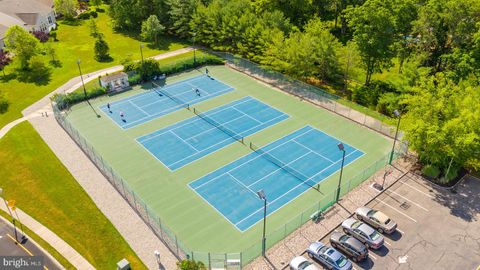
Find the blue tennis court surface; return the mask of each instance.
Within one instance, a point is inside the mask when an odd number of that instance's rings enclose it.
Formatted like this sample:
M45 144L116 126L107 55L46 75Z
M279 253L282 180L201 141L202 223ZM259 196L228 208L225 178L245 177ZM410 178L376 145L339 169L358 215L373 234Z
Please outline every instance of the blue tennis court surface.
M171 170L175 170L192 162L221 148L234 142L235 139L210 123L199 117L196 116L173 125L156 131L147 135L137 138L137 141L143 145L149 152ZM225 129L234 133L241 137L245 137L284 120L288 118L287 115L251 97L246 97L241 99L206 112L205 115L219 124Z
M268 204L267 209L267 214L271 214L340 169L342 157L342 153L337 148L338 140L310 126L306 126L264 147L259 151L253 152L189 184L190 187L240 231L245 231L263 218L263 201L258 198L256 192L263 189L266 195ZM345 166L363 155L363 152L343 142L346 151ZM279 160L275 163L271 161L272 157ZM280 162L284 164L283 168L278 165Z
M102 105L100 109L122 128L125 129L133 127L180 109L183 108L185 103L194 104L234 90L235 89L219 81L204 75L202 75L161 87L161 90L183 102L184 104L180 104L154 90L128 97L110 104L112 110L108 111L107 104ZM195 93L194 88L198 88L200 92L200 97ZM122 111L124 115L124 119L121 118L120 114Z

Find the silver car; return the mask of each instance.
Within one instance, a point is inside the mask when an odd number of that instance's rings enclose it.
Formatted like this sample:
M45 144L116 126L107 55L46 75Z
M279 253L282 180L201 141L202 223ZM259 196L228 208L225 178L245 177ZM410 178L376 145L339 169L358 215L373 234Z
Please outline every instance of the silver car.
M342 227L345 233L350 235L356 238L366 245L369 248L378 249L383 246L384 240L383 236L371 227L364 223L353 218L350 218L342 222Z
M292 259L289 266L290 266L290 270L319 270L313 263L309 261L305 258L301 256Z
M306 252L312 258L316 259L324 265L329 269L342 270L352 270L352 264L345 256L335 249L327 246L320 242L313 242L309 247Z
M382 212L372 209L368 207L364 206L356 209L355 213L358 220L363 221L367 223L371 226L377 229L380 233L384 233L391 234L396 230L397 224L386 215Z

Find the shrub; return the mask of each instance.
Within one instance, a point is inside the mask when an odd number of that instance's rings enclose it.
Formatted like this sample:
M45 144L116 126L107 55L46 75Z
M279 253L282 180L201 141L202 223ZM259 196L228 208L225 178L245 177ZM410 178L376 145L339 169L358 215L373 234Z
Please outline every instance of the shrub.
M91 17L96 18L98 17L98 13L95 11L91 11L89 12Z
M50 36L48 32L40 31L33 31L32 33L39 41L43 43L47 41L48 41L48 40Z
M385 93L381 95L378 101L376 108L377 111L385 115L387 115L393 117L393 111L400 108L400 102L402 98L400 94L389 92L390 93Z
M179 262L177 262L177 265L180 270L205 270L207 269L203 263L198 261L185 259Z
M50 37L52 37L54 41L58 41L57 37L57 33L56 30L52 30L51 32L50 30Z
M96 12L100 13L104 13L105 11L105 9L97 7L95 10Z
M440 169L433 165L425 165L422 169L422 173L426 176L436 179L440 174Z
M155 76L161 74L160 69L159 63L156 61L152 59L148 59L144 61L145 62L139 64L137 70L136 70L142 79L143 80L150 80Z
M103 95L107 92L105 88L101 87L100 87L95 88L90 90L87 90L87 94L86 98L83 92L84 91L75 91L71 93L66 94L55 94L52 99L56 102L59 108L60 109L64 109L74 104L79 103L88 99L94 98Z
M91 15L90 12L84 12L80 14L77 16L78 19L83 20L89 19Z
M94 46L95 58L98 61L106 61L110 59L109 52L109 47L106 41L100 36L96 41Z
M8 100L4 97L2 93L0 93L0 114L3 114L7 112L8 110L9 104Z
M130 76L129 75L128 81L130 85L134 85L142 83L141 82L141 78L140 74L134 74Z

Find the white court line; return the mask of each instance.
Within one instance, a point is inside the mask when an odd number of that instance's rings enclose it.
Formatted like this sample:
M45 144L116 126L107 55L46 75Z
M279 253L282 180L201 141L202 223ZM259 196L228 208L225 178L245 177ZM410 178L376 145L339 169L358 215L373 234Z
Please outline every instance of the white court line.
M251 119L260 124L261 124L263 123L259 121L247 114L246 114L242 111L236 108L234 107L236 106L231 107L236 111L242 114L242 115L247 117Z
M300 142L299 142L295 140L293 141L304 147L308 149L314 153L318 155L332 163L333 163L333 161L319 153L305 145Z
M204 149L201 151L199 152L202 152L215 147L220 144L233 138L230 137L226 138L226 139L214 144L209 146L209 147ZM262 125L258 125L239 133L240 136L244 136L242 134L251 130L257 128ZM262 124L266 124L277 119L278 118L285 116L286 115L280 115ZM172 164L173 165L182 161L188 158L190 158L190 156L188 157L186 157L177 161ZM204 156L201 157L204 157L213 153L223 148L220 148L215 151L211 152ZM186 165L188 164L186 164L182 166L178 168L180 168ZM264 128L271 127L269 126L268 126ZM254 134L253 132L252 134L248 134L250 135ZM216 128L213 128L210 130L214 129ZM264 129L263 127L262 131ZM279 123L282 121L278 122ZM260 129L259 131L261 131Z
M263 180L273 174L283 169L281 167L271 172L258 180L248 186L250 187L255 184ZM308 152L302 155L288 163L284 166L287 166L292 163L302 158L311 153L313 152L309 151Z
M401 183L406 185L415 190L425 195L426 196L431 197L429 198L434 198L433 196L418 189L405 182L401 182Z
M130 100L129 99L129 103L136 108L147 115L148 116L152 116L147 112L143 110L143 109L139 107Z
M341 159L339 160L325 168L311 177L304 181L298 185L292 188L283 194L267 204L268 205L272 204L292 191L304 184L308 181L312 179L324 171L340 161ZM263 209L263 207L260 208L251 214L240 221L235 224L237 224L243 221L251 216L255 214L259 211ZM355 152L358 150L355 150L345 157L347 157ZM292 201L291 199L289 202Z
M198 153L200 151L197 149L192 145L183 139L175 133L172 131L169 132L172 134L183 142L188 146L194 150Z
M192 124L198 121L206 121L195 115L181 122L180 121L181 125L175 126L172 128L167 127L163 129L169 129L162 132L154 135L144 140L144 141L148 141L152 139L161 135L177 129L187 125ZM226 107L214 112L210 113L206 112L210 115L214 115L218 113L226 110L230 108L232 106L226 106L229 104L225 104ZM150 135L150 134L158 132L160 130L158 130L148 134L141 137L144 137ZM251 99L247 99L243 101L238 104L244 103L249 101ZM189 121L190 119L194 119L193 121ZM241 101L239 100L238 100L234 102Z
M416 223L417 223L417 221L411 217L402 212L398 210L394 207L388 204L381 200L377 199L374 200L380 201L379 202L384 204L391 208L397 212L403 215Z
M389 190L390 192L395 194L410 202L423 210L427 212L429 212L429 210L423 207L419 204L410 199L407 198L403 196L392 190Z
M248 163L261 157L263 155L257 155L257 156L251 159L245 161L233 168L228 171L233 171L247 163ZM225 173L222 174L206 182L195 188L193 189L197 189L205 185L219 177L223 176ZM267 153L287 143L291 141L292 140L288 140L276 146L268 151ZM306 131L302 133L296 136L296 137L301 136L307 133L309 131ZM240 157L240 158L230 163L233 163L244 157ZM204 177L203 176L199 178L200 179ZM282 138L278 139L281 140ZM248 154L249 155L252 153ZM198 179L197 180L194 181L197 181Z
M257 193L252 190L247 186L231 174L230 173L230 172L225 173L227 174L231 177L237 182L251 192L255 195L258 196Z
M375 260L378 259L370 253L369 254L368 256Z
M399 229L397 228L395 229L403 235L405 235L405 233ZM397 226L398 226L398 225L397 224Z

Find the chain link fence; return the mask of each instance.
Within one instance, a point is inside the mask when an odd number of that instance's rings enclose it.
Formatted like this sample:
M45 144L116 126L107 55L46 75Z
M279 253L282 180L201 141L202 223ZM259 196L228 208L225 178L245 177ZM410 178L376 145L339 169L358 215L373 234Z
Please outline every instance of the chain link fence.
M356 104L338 96L327 92L321 88L308 84L262 66L250 61L226 52L216 52L212 51L211 53L223 58L230 67L281 90L302 99L324 108L380 133L391 138L394 138L395 128L390 125L358 110L363 110L368 113L377 115L377 118L390 119L381 114ZM398 135L399 140L404 136L401 130ZM343 105L348 103L357 109L353 109L345 105Z
M242 251L234 253L221 253L192 251L182 243L179 238L143 200L137 196L129 186L96 151L69 122L66 116L66 112L59 109L55 101L52 105L56 120L115 188L151 229L179 260L190 258L204 263L208 269L240 269L262 254L262 244L260 238L257 243ZM280 89L332 111L379 132L389 137L393 136L393 128L378 120L336 102L340 98L318 88L287 77L277 72L266 70L247 60L232 55L228 53L214 53L226 60L228 65ZM336 202L336 191L323 196L299 214L267 235L267 248L271 247L286 237L308 221L316 218ZM390 154L387 154L355 176L345 181L340 190L340 196L344 195L373 175L380 169L389 163ZM395 152L394 158L407 153L408 147L407 142L401 142Z

